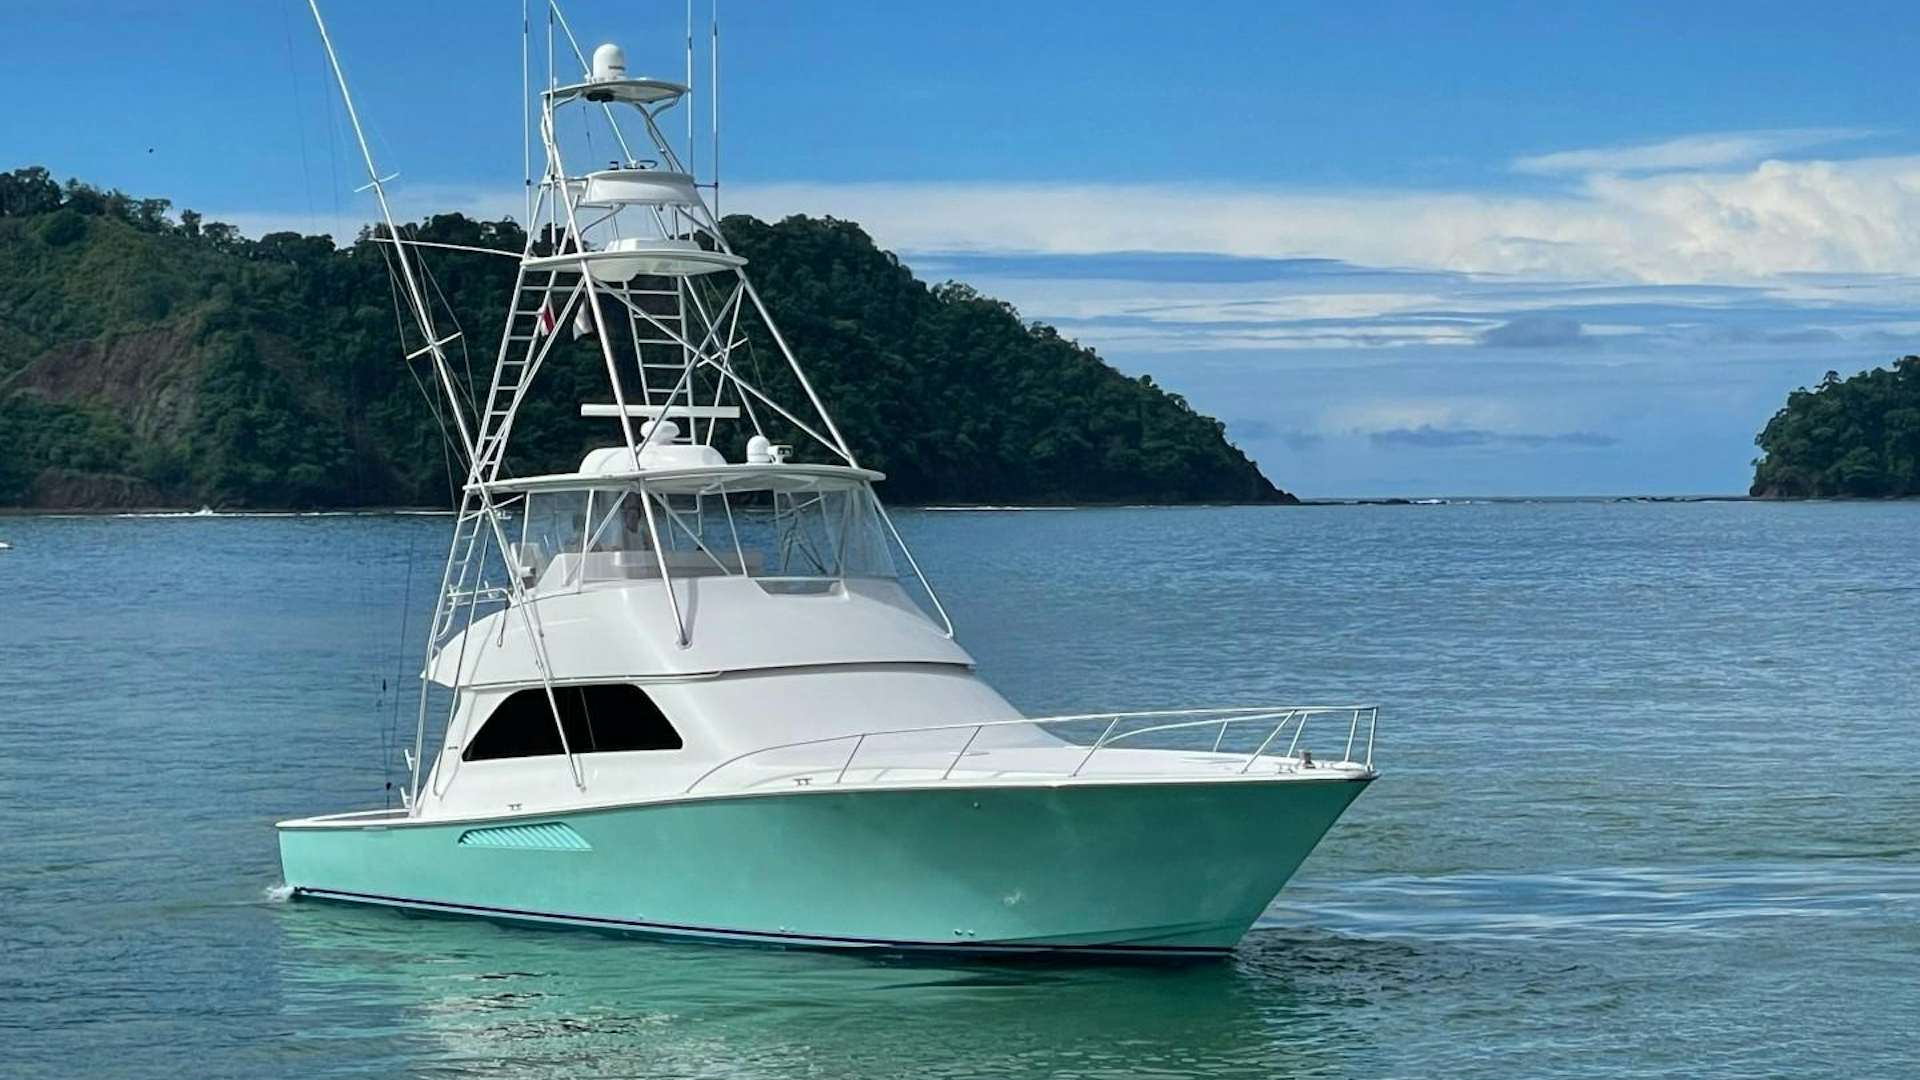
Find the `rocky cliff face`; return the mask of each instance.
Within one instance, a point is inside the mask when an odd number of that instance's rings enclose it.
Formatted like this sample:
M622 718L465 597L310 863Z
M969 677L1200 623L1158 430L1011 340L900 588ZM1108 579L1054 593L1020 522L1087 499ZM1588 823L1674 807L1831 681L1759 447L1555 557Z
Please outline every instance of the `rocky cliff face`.
M196 355L193 345L194 329L179 319L157 325L54 346L29 361L19 373L13 390L52 402L91 405L122 415L134 435L143 440L174 440L184 435L197 408Z

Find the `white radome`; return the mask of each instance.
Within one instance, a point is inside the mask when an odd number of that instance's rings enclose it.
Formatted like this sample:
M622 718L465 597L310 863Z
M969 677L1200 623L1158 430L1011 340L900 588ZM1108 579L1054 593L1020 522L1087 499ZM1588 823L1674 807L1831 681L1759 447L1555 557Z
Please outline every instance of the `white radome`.
M624 79L627 74L626 58L623 49L612 43L603 43L595 49L592 63L593 81L602 82Z

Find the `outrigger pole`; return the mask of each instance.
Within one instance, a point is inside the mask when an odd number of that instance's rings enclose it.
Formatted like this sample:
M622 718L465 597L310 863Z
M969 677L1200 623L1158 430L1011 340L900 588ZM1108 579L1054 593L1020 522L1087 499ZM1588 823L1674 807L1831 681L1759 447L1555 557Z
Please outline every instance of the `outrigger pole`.
M459 395L443 348L460 336L458 332L443 338L438 335L433 315L410 261L409 244L401 233L383 187L397 173L382 177L375 162L317 0L307 0L329 61L371 181L360 190L373 190L398 258L409 308L427 343L424 348L408 355L408 360L430 354L437 377L448 400L469 471L468 497L478 497L478 514L485 518L499 551L507 552L508 543L490 493L483 484L473 484L481 459L459 402ZM585 781L569 744L540 633L536 630L527 603L512 603L519 610L575 787L584 791ZM417 805L422 776L428 692L424 673L407 805L411 808ZM525 599L518 577L509 576L509 592L513 601ZM442 603L455 556L450 552L447 571L443 574ZM456 527L454 545L457 552L460 530ZM457 666L452 678L457 683L460 676Z
M398 174L382 176L377 168L331 39L316 0L309 0L309 8L314 18L370 177L370 183L359 190L373 190L390 235L394 238L406 295L411 312L427 340L425 351L431 355L436 372L448 397L458 434L469 463L474 459L474 445L443 348L454 338L440 339L436 330L431 310L419 285L385 192L384 183Z

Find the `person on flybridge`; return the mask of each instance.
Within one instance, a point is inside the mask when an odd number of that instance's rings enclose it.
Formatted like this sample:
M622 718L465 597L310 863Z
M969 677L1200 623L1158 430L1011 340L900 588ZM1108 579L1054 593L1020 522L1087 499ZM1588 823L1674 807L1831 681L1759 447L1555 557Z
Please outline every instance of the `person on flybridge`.
M651 550L651 540L648 535L642 507L637 497L630 496L624 500L621 511L621 526L618 534L608 536L592 549L599 552L642 551Z
M630 496L622 501L619 529L603 528L588 550L594 553L605 553L652 550L651 539L647 531L643 508L638 498ZM585 512L577 512L572 517L571 537L567 548L578 551L587 543L589 527Z

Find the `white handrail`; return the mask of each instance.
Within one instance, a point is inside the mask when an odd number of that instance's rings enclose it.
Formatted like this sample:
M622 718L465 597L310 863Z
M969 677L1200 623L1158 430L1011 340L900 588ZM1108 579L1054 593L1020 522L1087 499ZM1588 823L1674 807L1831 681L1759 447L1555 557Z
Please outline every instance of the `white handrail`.
M1120 715L1115 715L1109 722L1099 738L1095 741L1086 754L1069 776L1077 777L1081 771L1106 742L1120 719Z
M1245 721L1275 720L1274 726L1239 771L1244 775L1291 723L1296 729L1286 757L1290 758L1310 717L1348 713L1352 718L1348 750L1342 761L1327 764L1361 765L1372 770L1372 735L1379 707L1370 705L1242 707L1064 715L928 725L848 733L789 742L743 752L714 765L692 781L684 791L690 794L717 774L751 758L807 747L853 742L850 752L837 765L824 765L824 771L834 773L833 784L843 784L852 766L869 742L891 736L920 735L943 732L967 732L967 736L959 751L948 761L938 780L949 781L958 765L986 729L1022 726L1041 729L1060 724L1107 721L1102 733L1092 744L1070 743L1065 745L1086 747L1087 752L1071 770L1061 769L1063 778L1077 778L1100 751L1122 741L1148 734L1218 725L1223 729L1214 742L1216 752L1227 725ZM1365 760L1357 763L1351 759L1352 736L1363 714L1369 727ZM1122 721L1178 717L1189 718L1113 733Z
M1284 728L1287 720L1292 718L1291 712L1272 728L1266 737L1249 757L1245 765L1239 770L1241 774L1247 773L1258 759ZM1301 724L1296 728L1295 744L1297 743L1299 731L1304 730L1304 717Z
M1198 721L1187 721L1171 724L1158 725L1126 731L1105 742L1108 746L1123 740L1150 733L1213 724L1216 720L1206 719ZM1219 721L1224 726L1233 722L1268 719L1278 717L1283 721L1291 718L1298 708L1284 708L1226 717ZM1147 713L1143 714L1121 714L1140 716L1157 714ZM1213 748L1217 750L1220 740L1217 739Z
M865 741L866 737L863 733L856 740L854 745L836 777L835 783L837 784L843 781L846 773L853 763Z

